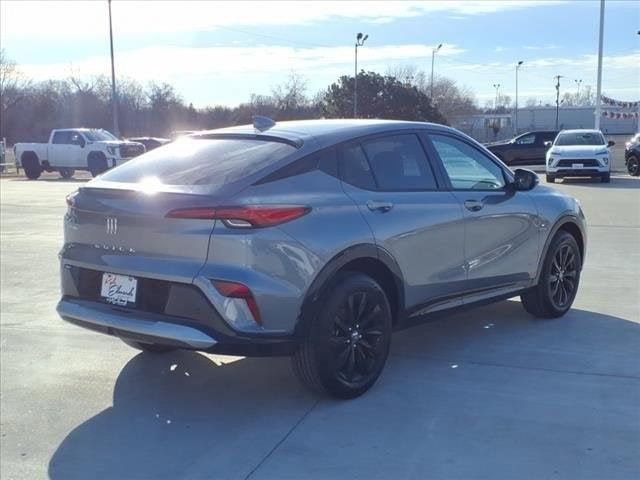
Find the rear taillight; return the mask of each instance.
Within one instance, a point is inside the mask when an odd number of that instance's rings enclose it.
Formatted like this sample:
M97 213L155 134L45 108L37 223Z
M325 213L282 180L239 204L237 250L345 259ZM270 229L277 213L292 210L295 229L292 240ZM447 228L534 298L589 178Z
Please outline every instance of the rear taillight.
M78 192L79 191L76 191L72 193L67 195L65 198L66 203L69 208L74 208L75 206L75 197L77 196Z
M257 304L250 289L245 285L240 283L220 280L212 280L213 284L220 294L225 297L244 300L254 320L257 324L262 325L262 321Z
M167 213L166 217L171 218L194 219L215 219L222 220L225 225L232 228L262 228L281 224L296 219L305 215L312 209L306 206L243 206L241 207L206 207L186 208L173 210Z

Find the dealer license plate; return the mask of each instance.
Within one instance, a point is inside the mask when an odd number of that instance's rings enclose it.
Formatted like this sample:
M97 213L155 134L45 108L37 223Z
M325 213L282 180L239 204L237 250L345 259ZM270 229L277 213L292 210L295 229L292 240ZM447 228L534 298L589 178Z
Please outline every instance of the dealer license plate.
M106 302L116 305L125 306L129 304L135 304L136 299L137 279L130 276L108 273L104 273L102 278L101 295Z

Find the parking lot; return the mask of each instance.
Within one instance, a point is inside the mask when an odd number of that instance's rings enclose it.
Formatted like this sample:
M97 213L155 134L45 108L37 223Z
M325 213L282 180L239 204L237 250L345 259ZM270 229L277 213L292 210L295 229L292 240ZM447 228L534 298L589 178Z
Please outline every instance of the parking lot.
M54 312L59 293L57 254L62 242L61 220L66 208L64 197L86 180L65 181L49 175L35 182L13 177L0 180L1 208L1 343L2 439L0 476L4 479L40 478L67 479L104 478L336 479L443 478L531 479L566 478L631 479L640 477L640 180L617 172L609 185L581 179L561 182L553 186L579 198L589 221L588 251L580 290L572 310L562 319L537 321L525 313L517 299L446 317L394 335L390 360L377 385L363 397L345 402L321 399L306 391L294 378L287 358L233 358L185 352L156 356L136 352L114 338L99 335L62 322Z

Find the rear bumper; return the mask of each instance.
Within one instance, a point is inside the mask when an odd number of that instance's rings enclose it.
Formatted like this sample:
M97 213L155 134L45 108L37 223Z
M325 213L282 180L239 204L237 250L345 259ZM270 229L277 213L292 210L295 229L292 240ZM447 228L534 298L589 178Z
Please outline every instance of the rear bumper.
M154 344L227 355L246 356L289 356L298 348L300 340L292 335L252 336L232 334L228 331L220 331L213 327L200 325L189 319L162 314L151 313L138 310L114 306L95 301L63 296L56 308L62 319L78 326L120 338Z
M135 340L147 340L152 343L207 350L215 346L217 342L213 337L193 327L168 322L163 320L163 316L140 312L136 312L134 317L130 311L112 308L108 306L85 300L64 298L57 304L57 311L62 318L70 322L84 327L120 337Z

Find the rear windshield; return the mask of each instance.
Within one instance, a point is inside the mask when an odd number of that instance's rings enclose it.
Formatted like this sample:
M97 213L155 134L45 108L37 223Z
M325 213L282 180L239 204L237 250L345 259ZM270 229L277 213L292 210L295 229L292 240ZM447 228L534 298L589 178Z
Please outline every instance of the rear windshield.
M595 146L600 145L604 145L604 138L600 133L594 132L578 132L574 133L560 133L556 139L555 145L562 146L587 145Z
M193 139L185 138L148 152L104 174L101 178L107 181L127 183L136 183L150 180L166 185L220 185L238 180L248 176L269 165L282 159L296 150L293 146L281 142L264 140L244 139Z

